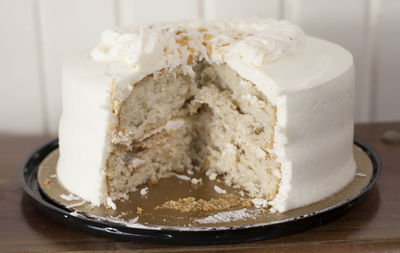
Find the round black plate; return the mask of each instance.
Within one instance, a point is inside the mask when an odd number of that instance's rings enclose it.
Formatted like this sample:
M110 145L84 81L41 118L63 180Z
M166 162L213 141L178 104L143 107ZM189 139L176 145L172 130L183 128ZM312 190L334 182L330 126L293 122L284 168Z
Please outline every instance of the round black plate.
M325 209L318 211L308 215L282 220L278 222L261 224L256 224L248 226L236 226L194 231L186 230L178 230L173 228L153 229L132 228L120 224L89 217L82 215L77 215L52 201L41 192L37 179L37 174L39 165L47 155L58 147L58 140L56 139L47 143L35 150L19 168L19 175L20 183L23 189L42 210L59 221L79 229L87 231L119 238L141 242L194 245L224 244L246 242L273 238L300 232L329 222L339 217L352 208L367 198L371 192L373 186L376 182L381 170L381 162L377 153L368 144L356 137L354 140L355 145L359 147L367 154L371 161L373 166L373 175L368 184L359 192L343 202Z

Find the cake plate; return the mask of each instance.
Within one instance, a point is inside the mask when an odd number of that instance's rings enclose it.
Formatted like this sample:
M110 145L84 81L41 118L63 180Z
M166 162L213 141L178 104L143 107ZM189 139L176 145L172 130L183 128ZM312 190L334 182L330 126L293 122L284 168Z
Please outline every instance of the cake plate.
M58 158L58 139L50 141L33 152L19 168L19 177L21 186L39 208L57 220L76 228L90 232L138 242L195 245L224 244L246 242L274 238L299 232L322 225L339 217L366 199L370 194L377 180L381 170L381 163L378 154L366 143L355 136L354 143L354 154L357 165L356 175L351 183L338 193L316 203L280 214L268 212L256 207L236 207L229 210L220 211L183 213L173 210L156 209L156 206L166 201L189 196L206 199L215 198L221 194L221 190L215 191L215 185L227 193L238 194L239 189L234 189L202 176L203 184L194 187L187 179L189 175L176 175L169 178L160 180L158 184L145 187L131 194L128 201L116 202L117 210L95 207L71 194L58 183L55 172L56 163ZM195 174L190 177L200 177L203 175Z

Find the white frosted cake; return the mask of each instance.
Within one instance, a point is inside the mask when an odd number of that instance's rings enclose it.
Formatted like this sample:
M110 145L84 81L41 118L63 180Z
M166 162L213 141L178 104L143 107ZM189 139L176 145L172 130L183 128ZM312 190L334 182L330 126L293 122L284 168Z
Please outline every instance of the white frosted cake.
M242 189L250 199L262 200L263 207L275 211L282 212L321 200L339 191L351 181L355 173L355 163L353 157L353 118L354 72L352 55L340 46L324 40L304 35L300 28L285 21L250 19L223 21L191 21L143 26L124 27L103 32L100 43L92 50L67 62L63 70L63 109L59 131L60 155L57 168L58 179L66 189L95 205L114 207L113 200L127 198L129 193L150 182L154 182L175 172L200 171L213 180L217 178L227 185Z

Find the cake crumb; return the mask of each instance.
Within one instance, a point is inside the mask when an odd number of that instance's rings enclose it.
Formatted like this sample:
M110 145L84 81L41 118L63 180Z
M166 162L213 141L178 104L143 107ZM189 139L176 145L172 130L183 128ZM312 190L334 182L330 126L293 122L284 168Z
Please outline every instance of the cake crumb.
M136 158L135 158L131 160L128 165L131 168L139 168L146 163L144 162L146 161Z
M152 182L150 183L154 185L158 184L158 179L152 177L150 182Z
M174 173L171 172L167 174L164 178L170 178L174 176Z
M43 185L47 186L50 182L50 179L48 178L43 181Z
M195 222L201 224L206 224L217 223L228 222L247 219L254 219L260 214L260 210L259 209L253 210L249 210L245 208L244 209L240 209L238 210L221 212L202 218L195 219Z
M143 210L141 207L137 207L136 213L139 215L142 214Z
M191 181L192 184L202 184L202 179L201 178L197 179L198 178L192 178Z
M217 173L211 173L213 174L209 175L209 179L213 181L216 179L217 175Z
M106 203L106 207L109 208L113 208L111 209L116 210L116 205L109 196L108 198L107 196Z
M197 200L193 197L181 198L177 200L171 200L166 202L159 206L155 206L155 210L164 209L169 209L179 211L183 213L195 212L200 211L218 211L227 210L234 207L251 207L253 202L249 199L244 199L237 195L231 194L224 194L218 198L212 198L209 200L199 199Z
M148 187L145 187L140 190L140 195L144 196L147 195L148 191Z
M223 189L216 185L214 185L214 189L217 193L222 194L226 194L227 192L227 191Z

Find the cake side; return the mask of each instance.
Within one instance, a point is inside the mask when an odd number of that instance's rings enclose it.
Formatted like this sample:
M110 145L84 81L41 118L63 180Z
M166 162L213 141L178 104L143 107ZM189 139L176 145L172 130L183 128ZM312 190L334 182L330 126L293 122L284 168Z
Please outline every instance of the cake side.
M113 78L109 76L104 75L104 69L106 64L95 63L89 59L88 55L84 54L71 60L64 64L62 79L62 114L59 126L59 143L60 155L57 167L57 176L62 185L71 192L96 205L102 204L107 197L107 189L104 178L105 155L109 152L107 142L108 137L107 130L110 112L108 103L110 84Z
M275 149L283 174L279 192L275 200L270 203L273 208L281 212L308 204L322 199L342 189L354 176L356 170L352 149L353 145L354 105L354 72L353 57L348 51L333 43L313 37L306 37L302 53L282 56L280 60L258 68L245 64L236 57L226 63L240 75L254 83L259 90L277 104L277 123L275 129Z
M290 173L282 183L280 193L272 204L277 210L282 211L302 206L306 203L312 203L323 199L339 191L353 179L356 168L353 155L353 124L354 82L354 68L350 67L340 76L327 82L322 86L314 87L308 90L288 94L286 99L287 103L287 111L289 115L297 115L287 118L285 153L284 158L286 162L282 165L283 173ZM300 112L298 108L299 104L309 108L311 113ZM280 201L281 197L285 201Z

